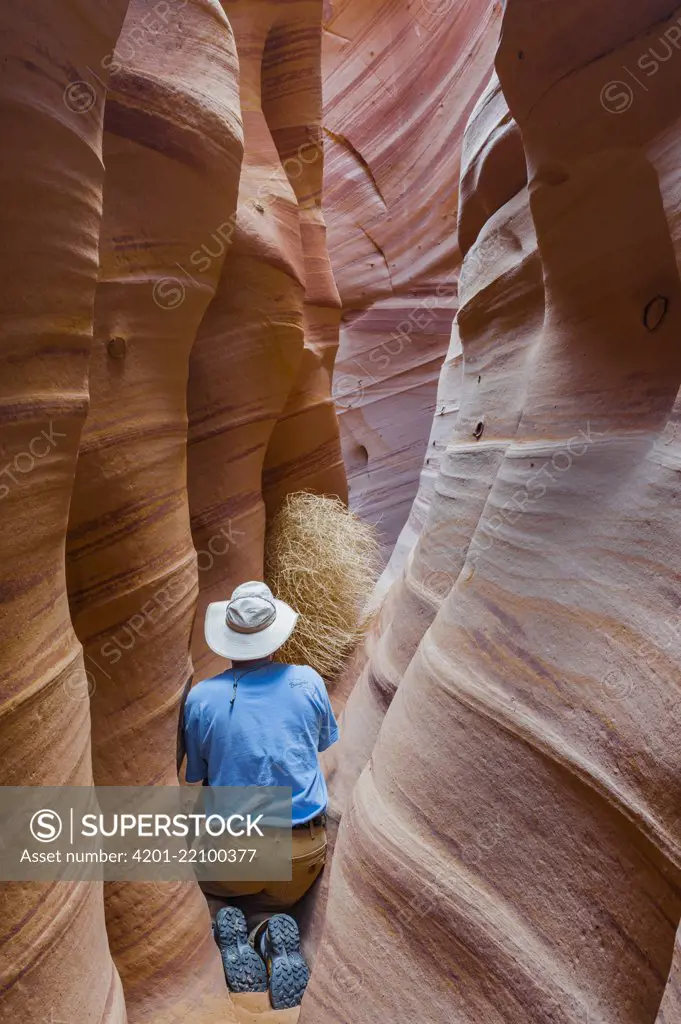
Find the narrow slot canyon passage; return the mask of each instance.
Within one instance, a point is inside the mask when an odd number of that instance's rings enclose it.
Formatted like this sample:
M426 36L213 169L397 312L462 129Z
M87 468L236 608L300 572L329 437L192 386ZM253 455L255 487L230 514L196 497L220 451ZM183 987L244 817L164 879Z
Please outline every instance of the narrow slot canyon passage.
M43 0L6 0L0 11L0 262L0 1022L43 1024L681 1024L681 9L664 0Z

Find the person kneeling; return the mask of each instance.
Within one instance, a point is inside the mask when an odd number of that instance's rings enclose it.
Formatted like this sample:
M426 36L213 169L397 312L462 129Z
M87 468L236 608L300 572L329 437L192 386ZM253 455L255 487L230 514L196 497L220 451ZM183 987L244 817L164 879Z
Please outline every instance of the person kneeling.
M231 661L231 668L197 684L187 695L184 711L184 744L187 757L186 782L218 786L290 786L292 793L292 881L204 883L204 891L225 898L254 896L269 909L288 909L302 897L320 874L326 859L326 808L329 795L317 756L338 740L338 728L323 679L312 667L272 662L273 656L294 631L298 615L288 604L276 599L266 584L254 580L236 587L229 600L208 605L205 620L205 639L212 652ZM279 976L289 971L302 977L297 957L297 939L289 934L296 922L284 914L285 921L272 920L272 928L261 928L262 953L270 964L276 963ZM222 915L224 942L215 932L220 946L243 958L250 956L245 949L239 912ZM267 950L280 944L281 933L287 935L280 954L269 955Z

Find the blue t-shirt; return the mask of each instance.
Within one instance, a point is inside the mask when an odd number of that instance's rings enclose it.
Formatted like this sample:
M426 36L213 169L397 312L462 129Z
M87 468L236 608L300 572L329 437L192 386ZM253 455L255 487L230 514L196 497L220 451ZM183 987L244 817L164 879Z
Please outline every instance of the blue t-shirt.
M237 670L238 682L234 704L230 706L235 675L232 669L199 683L188 694L185 706L184 723L187 758L186 778L188 782L208 781L211 786L279 786L292 788L292 824L304 823L325 811L328 798L326 784L318 762L317 752L325 750L338 739L338 728L323 679L312 668L267 662L260 667Z

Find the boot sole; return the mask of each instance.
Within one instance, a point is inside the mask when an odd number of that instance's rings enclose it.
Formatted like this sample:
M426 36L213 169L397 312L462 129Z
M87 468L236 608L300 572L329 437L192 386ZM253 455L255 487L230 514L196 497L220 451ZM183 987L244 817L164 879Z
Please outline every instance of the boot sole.
M242 912L237 907L223 907L218 911L213 928L213 932L221 954L225 978L229 989L234 992L266 992L268 987L268 981L266 965L258 954L248 943L248 935L246 921Z
M309 980L309 969L300 949L300 936L297 924L293 918L287 915L277 915L269 920L267 933L269 966L270 999L274 1009L287 1009L300 1005Z

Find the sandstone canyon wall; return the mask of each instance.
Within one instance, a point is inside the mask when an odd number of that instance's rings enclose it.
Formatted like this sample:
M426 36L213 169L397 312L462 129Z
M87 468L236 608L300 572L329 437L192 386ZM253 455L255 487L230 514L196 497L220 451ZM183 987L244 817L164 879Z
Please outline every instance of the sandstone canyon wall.
M57 5L39 0L28 0L20 5L3 5L0 16L3 59L0 65L0 121L4 146L0 177L3 285L0 299L2 464L0 552L2 657L0 667L0 780L3 785L89 785L92 781L88 695L82 653L71 624L65 580L64 541L80 434L87 407L87 371L93 332L93 303L98 270L98 246L104 176L101 155L106 69L101 65L115 44L125 14L125 2L111 2L94 11L81 4ZM6 1020L82 1020L124 1024L126 1018L120 981L108 951L100 885L85 883L2 883L0 935L0 1000ZM101 68L101 82L91 78L87 68Z
M429 516L405 572L388 593L365 671L348 703L332 786L338 812L345 804L331 876L325 933L300 1021L548 1021L647 1024L674 1016L678 998L677 965L670 971L681 907L678 587L678 394L679 384L678 94L681 63L658 59L672 52L680 15L667 4L539 4L508 0L496 65L517 134L493 85L470 122L464 147L459 230L463 261L458 322L465 366L459 417L439 474ZM622 69L641 67L640 59L659 76L644 89L622 88ZM522 189L521 137L529 173L528 191Z
M254 489L258 514L300 486L347 496L330 383L341 308L326 253L321 204L321 3L231 5L230 13L243 51L240 67L233 30L218 0L135 0L96 19L59 7L53 19L43 4L28 5L23 19L8 11L2 41L12 59L3 63L2 124L17 161L3 170L3 222L14 243L6 248L8 294L2 319L7 391L2 441L9 477L2 490L7 527L3 742L6 784L91 784L112 785L176 785L174 754L179 699L192 667L188 651L203 553L192 546L187 495L187 385L190 351L207 310L202 336L220 335L204 366L205 386L190 390L202 416L222 365L239 421L245 420L256 448L255 475L245 467L241 484ZM16 1020L35 1019L48 991L54 991L49 1020L122 1021L154 1022L234 1020L204 899L195 885L117 885L97 885L11 886L3 892L2 1001ZM240 223L244 200L256 189L266 227L243 228L224 276L225 228ZM239 459L238 447L228 435L207 473ZM263 519L255 542L247 541L254 576L262 573ZM259 449L251 413L262 399L267 429ZM239 341L253 381L263 386L249 395L239 365ZM228 516L219 535L224 555L237 529ZM63 561L68 514L68 600ZM240 581L230 568L222 570L228 586ZM262 112L254 109L263 79ZM242 113L247 142L244 174Z
M510 116L497 79L493 76L472 112L463 141L459 223L472 222L468 207L488 212L478 219L475 235L459 237L464 258L459 280L458 313L450 349L464 349L466 360L463 376L459 364L457 418L432 485L421 499L426 511L422 530L396 548L383 577L397 576L383 601L363 652L359 652L352 666L360 675L344 707L341 741L325 755L332 821L337 825L359 775L369 759L387 708L420 642L459 573L466 553L467 541L477 523L504 454L516 430L524 397L527 363L542 325L544 302L541 269L525 185L525 163L518 130ZM313 934L319 934L325 897L323 888L311 906ZM349 670L334 690L334 700L342 706L350 678ZM451 367L444 364L443 379L452 379ZM378 592L387 585L382 579Z
M681 944L678 931L674 952L673 962L658 1015L655 1020L655 1024L670 1024L681 1019Z
M489 74L498 37L501 4L495 0L454 3L444 0L336 0L326 4L324 42L325 210L328 227L330 256L344 309L334 386L353 508L379 526L386 558L407 518L422 468L434 474L448 434L446 422L454 410L450 387L437 383L450 340L460 256L456 235L460 143L464 125ZM430 428L436 406L439 416Z
M401 549L396 550L385 573L404 560L402 569L386 596L365 648L366 664L345 708L342 742L327 754L334 814L339 817L350 792L369 757L387 707L424 634L460 572L470 536L478 520L502 458L517 427L523 401L527 359L541 327L544 309L541 270L524 182L525 164L518 133L494 76L472 112L462 150L463 173L476 167L477 188L469 194L461 189L461 222L469 202L481 203L492 215L470 247L460 240L465 256L459 281L457 322L453 334L453 346L462 347L467 359L459 385L458 414L428 501L424 526L406 560Z
M303 1023L678 1024L680 1007L681 827L678 597L681 188L678 166L681 12L665 2L507 0L499 49L500 5L482 0L342 0L324 7L316 0L207 0L55 5L27 0L0 13L7 58L0 65L0 119L8 156L0 169L4 285L0 308L2 372L2 784L175 783L174 744L179 696L190 673L192 620L201 593L193 648L200 674L213 667L201 641L204 602L261 571L266 517L290 490L346 491L330 388L342 310L340 361L334 384L355 505L383 526L387 549L402 525L421 472L418 497L378 591L374 629L335 689L344 710L341 742L327 754L334 861L308 903L310 939L321 943L300 1018ZM97 1024L234 1021L204 903L196 885L3 884L0 935L0 999L9 1020ZM321 211L321 136L328 154L325 203L331 264ZM322 37L326 70L324 131L319 67Z
M214 261L197 286L185 287L176 270L236 208L242 146L236 54L232 32L221 5L213 0L191 0L162 20L150 0L131 0L113 59L104 128L105 189L90 375L90 408L81 442L70 517L67 553L69 594L75 630L83 643L91 693L94 780L99 785L176 785L175 744L179 699L190 671L189 643L197 595L196 555L191 540L186 482L186 395L189 354L199 324L217 285L221 261ZM109 943L123 982L129 1021L193 1020L203 1022L234 1019L204 900L197 884L106 883L105 904Z
M202 632L205 607L212 600L224 599L238 583L263 577L266 514L273 515L286 493L302 489L348 497L331 388L331 377L337 344L340 306L326 249L326 232L321 210L323 163L321 128L321 0L246 3L229 0L224 4L234 31L240 64L240 88L245 144L237 214L220 225L197 256L196 265L208 264L213 253L227 253L217 295L204 320L191 356L189 396L189 485L194 543L199 554L200 598L193 643L193 656L199 677L220 669L220 662L206 647Z

